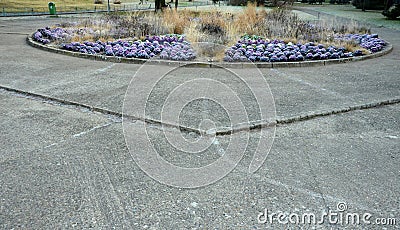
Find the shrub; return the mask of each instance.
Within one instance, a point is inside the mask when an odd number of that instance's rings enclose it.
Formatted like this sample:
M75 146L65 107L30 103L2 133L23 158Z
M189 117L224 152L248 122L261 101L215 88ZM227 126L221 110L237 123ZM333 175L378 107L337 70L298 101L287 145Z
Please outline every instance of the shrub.
M356 7L358 9L362 9L364 8L366 10L380 10L384 9L384 0L352 0L352 5Z
M229 5L236 6L246 6L246 5L248 1L249 0L229 0Z
M392 20L393 20L400 16L400 4L394 4L386 10L385 11L384 10L382 14Z

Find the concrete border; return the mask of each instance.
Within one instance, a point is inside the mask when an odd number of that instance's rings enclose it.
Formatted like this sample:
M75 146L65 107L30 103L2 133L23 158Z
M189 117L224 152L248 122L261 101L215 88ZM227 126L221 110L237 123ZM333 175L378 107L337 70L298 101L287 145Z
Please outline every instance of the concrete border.
M133 58L129 58L112 56L88 54L65 50L42 44L33 40L33 33L27 36L27 43L33 47L48 51L55 53L76 57L89 59L99 61L106 61L118 63L126 63L139 64L148 63L156 65L162 64L161 65L194 67L213 68L255 68L279 68L302 67L323 66L333 64L345 63L370 59L382 56L388 54L393 50L393 46L388 42L384 49L378 52L362 56L346 58L312 61L290 62L270 62L266 63L258 62L254 63L248 62L208 62L210 63L195 61L181 61L163 60L157 59L157 60Z
M272 120L261 120L251 121L245 124L237 124L232 127L219 127L216 129L214 134L218 136L223 136L241 132L246 132L254 130L258 130L276 125L287 125L289 124L318 118L355 111L363 110L396 104L400 104L400 98L393 98L385 100L362 104L356 104L351 106L347 106L330 110L310 112L287 118L281 118L277 117ZM202 135L209 135L206 131L191 127L185 126L178 124L166 123L160 120L123 114L119 112L74 101L58 98L43 94L40 94L0 85L0 93L3 91L10 93L12 93L35 100L41 101L45 103L56 105L58 104L63 105L69 105L79 109L85 109L94 112L115 117L115 120L119 120L124 117L133 121L140 121L149 124L171 128L176 128L188 132L193 132Z

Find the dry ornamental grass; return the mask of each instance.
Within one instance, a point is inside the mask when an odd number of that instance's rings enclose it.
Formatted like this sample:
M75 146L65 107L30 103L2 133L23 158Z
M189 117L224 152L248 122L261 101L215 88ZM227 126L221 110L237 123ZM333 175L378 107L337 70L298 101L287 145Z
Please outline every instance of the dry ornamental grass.
M106 14L100 17L87 19L77 23L65 23L60 26L66 31L68 35L54 41L55 44L73 42L75 47L79 43L99 41L121 46L127 47L135 41L146 41L148 46L158 46L158 44L148 44L155 40L171 42L168 46L173 48L172 56L179 52L180 43L185 42L181 45L187 50L189 45L186 41L191 43L198 56L206 56L212 59L231 61L298 61L308 59L332 59L362 55L367 53L381 50L386 43L382 40L377 38L377 35L367 35L369 30L360 26L356 23L341 24L336 21L319 21L312 23L302 20L288 8L276 8L269 11L261 7L257 7L253 4L250 4L240 12L225 12L214 9L206 11L180 10L166 9L162 12L138 12ZM68 49L77 50L81 52L88 52L85 46L72 48L68 45ZM160 49L161 57L167 57L171 54L165 54ZM151 57L153 47L146 50ZM108 54L115 55L114 51L110 47ZM118 51L122 56L127 52ZM193 51L188 52L191 58ZM161 35L167 35L167 37L158 37Z

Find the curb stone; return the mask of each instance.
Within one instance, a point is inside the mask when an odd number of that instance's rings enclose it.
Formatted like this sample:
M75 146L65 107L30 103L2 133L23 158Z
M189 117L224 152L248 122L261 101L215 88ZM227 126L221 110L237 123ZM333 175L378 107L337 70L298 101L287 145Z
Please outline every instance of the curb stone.
M262 63L258 62L254 63L248 62L238 62L234 63L228 62L214 62L184 61L162 60L158 59L153 60L149 59L129 58L101 55L95 55L76 52L60 49L53 46L44 45L33 40L33 33L27 37L27 43L33 47L59 54L99 61L106 61L118 63L123 63L140 64L149 63L152 65L167 65L175 67L185 66L190 67L213 68L230 68L234 69L253 68L281 68L304 67L323 66L333 64L338 64L350 62L359 61L380 57L389 53L393 50L393 46L388 42L384 49L378 52L362 56L347 58L312 61L292 62L274 62Z
M214 134L220 136L229 135L245 131L257 130L270 127L276 125L283 125L332 115L345 113L353 111L362 110L400 103L400 98L387 99L387 100L362 104L340 108L336 108L332 110L324 111L317 111L306 113L291 117L286 118L282 117L277 117L273 120L258 120L243 124L238 124L231 127L218 127ZM125 115L120 112L110 110L77 102L35 93L0 85L0 92L2 90L7 92L14 93L40 100L52 104L56 103L64 105L71 105L80 108L86 109L92 112L96 112L107 115L112 115L119 119L125 117L132 121L140 121L149 124L153 124L183 130L187 132L193 132L202 135L202 134L207 135L207 131L178 124L166 123L160 120L144 117L138 117L130 115Z

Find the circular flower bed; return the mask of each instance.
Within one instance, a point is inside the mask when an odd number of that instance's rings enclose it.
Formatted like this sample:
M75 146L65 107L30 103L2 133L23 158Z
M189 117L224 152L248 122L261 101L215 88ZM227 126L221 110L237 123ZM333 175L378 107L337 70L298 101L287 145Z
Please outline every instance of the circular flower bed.
M227 62L286 62L312 60L320 60L346 58L356 56L361 56L367 54L366 52L374 53L383 50L387 43L384 40L380 39L377 34L346 34L335 37L336 40L351 41L355 42L366 50L357 49L353 52L343 47L338 47L331 45L317 44L313 42L299 43L285 42L281 40L272 40L266 39L256 36L243 36L237 43L226 50L223 60ZM173 34L159 36L147 36L142 40L125 40L121 39L114 41L101 42L103 41L90 42L92 41L64 43L60 44L59 48L71 51L89 54L98 55L115 56L129 58L139 58L143 59L158 58L167 60L186 61L192 60L196 58L196 54L190 44L183 35ZM68 31L58 27L51 29L47 27L39 29L32 35L34 40L43 44L47 44L69 36Z
M376 34L369 34L369 30L362 27L339 25L327 25L320 22L313 24L301 20L289 10L276 9L269 12L257 9L253 6L247 6L242 13L230 14L219 12L202 13L187 11L178 12L174 11L167 11L160 15L148 14L116 15L107 15L88 21L69 23L52 28L47 27L39 29L33 34L32 39L44 45L55 47L60 49L92 55L145 59L159 59L179 61L202 60L215 60L227 62L299 62L311 60L322 60L348 58L379 52L388 44ZM225 50L216 51L208 47L197 45L205 42L216 43L222 47L229 45Z

